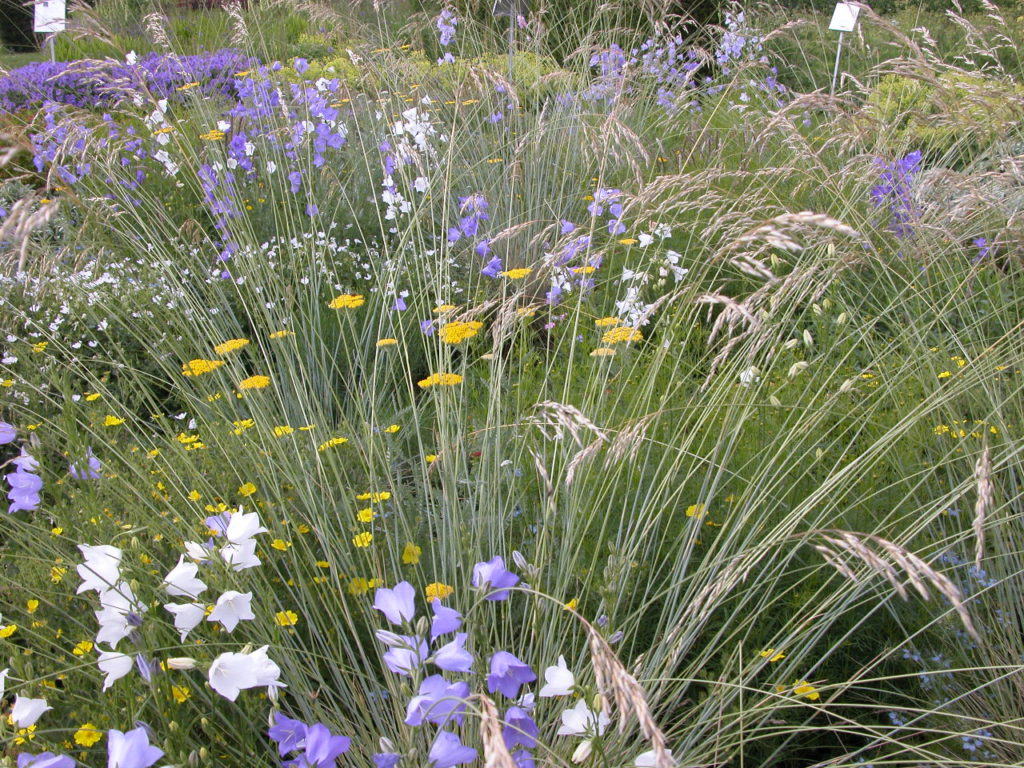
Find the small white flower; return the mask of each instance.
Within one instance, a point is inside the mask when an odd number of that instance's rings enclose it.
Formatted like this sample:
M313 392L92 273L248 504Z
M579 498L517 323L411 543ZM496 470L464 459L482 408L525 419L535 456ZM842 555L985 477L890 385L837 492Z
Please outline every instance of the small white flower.
M202 544L198 542L185 542L185 549L187 556L196 561L205 561L210 559L210 551Z
M258 513L245 513L240 511L232 515L226 531L226 538L232 544L243 544L259 533L267 532L266 528L261 525Z
M656 759L654 750L650 750L637 756L634 762L634 766L637 768L654 768ZM667 750L668 757L672 758L672 750Z
M115 681L129 674L134 664L133 658L129 655L113 651L102 651L97 663L100 669L106 676L103 687L104 692L111 687Z
M561 717L562 724L557 731L557 735L576 735L591 734L602 735L610 722L608 715L603 712L596 714L588 707L585 700L580 699L574 707L563 711Z
M259 566L262 562L255 553L256 542L252 540L248 540L237 545L233 544L226 545L221 548L220 553L224 561L230 565L234 571L239 571L253 567Z
M41 715L53 707L48 706L45 699L36 699L19 696L16 697L15 703L10 713L10 720L18 729L27 728L35 724Z
M214 660L209 670L209 682L212 688L227 699L235 701L241 690L256 687L267 686L272 688L287 687L278 681L281 669L266 656L268 646L264 646L251 653L223 653Z
M565 696L570 694L575 684L574 674L568 668L564 656L559 655L557 666L550 666L544 671L545 684L537 694L541 697Z
M197 577L198 566L195 562L184 562L184 556L180 556L178 563L165 577L164 586L169 595L181 597L196 598L207 589L207 585Z
M202 604L196 603L177 604L171 603L163 605L166 610L174 615L174 628L180 632L181 640L183 643L187 636L205 617L205 608Z
M83 582L78 588L76 593L80 594L87 591L94 590L101 593L110 589L118 580L120 576L120 567L122 552L119 548L107 545L90 546L86 545L77 546L85 558L84 564L78 565L76 569Z
M229 632L233 631L241 620L254 620L255 616L251 609L252 592L242 594L233 590L228 590L220 596L213 611L206 617L207 621L218 622Z

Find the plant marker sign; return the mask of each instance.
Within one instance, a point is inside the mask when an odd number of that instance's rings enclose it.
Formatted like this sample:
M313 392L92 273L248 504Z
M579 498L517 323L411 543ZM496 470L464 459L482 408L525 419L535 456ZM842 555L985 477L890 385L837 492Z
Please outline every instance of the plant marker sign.
M838 2L829 25L829 29L840 33L831 87L831 92L834 93L839 67L842 42L844 33L854 31L860 10L860 6L847 2Z
M842 2L837 2L829 27L830 30L842 32L850 32L854 31L859 14L860 8L852 3Z
M66 0L35 0L34 7L34 31L38 33L45 33L54 34L65 30L66 24Z

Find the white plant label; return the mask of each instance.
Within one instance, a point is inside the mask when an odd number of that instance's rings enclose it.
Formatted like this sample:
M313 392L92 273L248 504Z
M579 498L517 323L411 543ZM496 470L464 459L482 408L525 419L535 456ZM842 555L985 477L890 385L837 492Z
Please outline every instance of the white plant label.
M38 33L57 33L65 30L66 24L66 0L36 0L34 6L34 31Z
M860 8L852 3L837 2L829 27L830 30L844 32L852 32L855 28Z

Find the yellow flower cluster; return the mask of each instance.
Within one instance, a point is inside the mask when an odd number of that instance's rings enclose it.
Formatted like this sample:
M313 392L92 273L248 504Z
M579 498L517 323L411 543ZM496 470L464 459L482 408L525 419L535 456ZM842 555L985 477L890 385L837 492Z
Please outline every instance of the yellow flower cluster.
M265 375L253 375L241 381L238 386L240 390L262 389L268 386L271 382L270 377Z
M623 342L628 342L639 341L643 339L642 333L639 329L626 326L614 328L604 333L602 337L602 342L607 345Z
M249 340L244 338L237 338L228 340L214 347L214 352L219 355L224 355L242 348L249 344Z
M440 331L440 337L443 342L448 344L455 345L467 340L471 338L477 334L483 326L483 323L479 321L452 321L444 325Z
M365 302L364 296L360 294L340 294L329 302L328 307L332 309L353 309L362 306Z
M514 269L508 270L498 273L502 276L512 280L516 280L525 278L532 272L532 268L516 268Z
M322 443L318 447L318 451L322 452L328 449L348 442L348 438L342 437L333 437Z
M434 386L454 386L462 383L463 379L461 375L450 373L433 373L425 379L416 382L420 388L425 389Z
M454 592L454 587L440 582L435 582L425 586L425 595L427 603L435 601L435 599L444 600Z
M194 359L182 364L182 375L187 376L198 376L212 371L224 364L221 360Z

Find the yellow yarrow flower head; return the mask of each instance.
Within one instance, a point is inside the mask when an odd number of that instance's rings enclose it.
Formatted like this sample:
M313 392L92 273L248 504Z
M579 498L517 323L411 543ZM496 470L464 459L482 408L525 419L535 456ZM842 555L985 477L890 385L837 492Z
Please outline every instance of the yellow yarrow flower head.
M447 323L441 328L439 333L441 340L445 343L452 345L456 345L473 337L482 329L483 323L479 321L452 321Z
M265 375L253 375L241 381L238 386L240 390L261 389L267 387L271 382L270 377Z
M428 603L436 599L444 600L454 592L454 587L440 582L435 582L425 586L425 596Z
M402 560L404 564L411 565L419 564L422 548L410 542L405 545L402 555Z
M100 741L103 737L103 732L91 723L83 723L74 734L74 742L78 745L84 747L91 747Z
M601 318L595 320L595 326L600 328L605 327L617 326L617 325L621 324L620 318L609 316Z
M624 342L628 342L639 341L643 339L642 333L639 329L626 326L621 326L610 330L604 333L602 337L602 343L609 345Z
M418 386L423 390L432 386L454 386L462 383L463 379L461 375L450 373L434 373L424 379L417 382Z
M376 347L385 347L390 346L397 345L398 341L394 338L380 338L376 343Z
M613 356L617 354L613 348L607 347L597 347L588 354L593 357L602 357Z
M329 302L328 307L332 309L353 309L362 306L365 302L364 296L360 294L342 294L337 296Z
M269 333L269 339L278 339L287 337L295 335L294 331L284 329Z
M182 375L187 376L197 376L211 372L225 363L221 360L194 359L182 364Z
M509 270L499 272L500 276L505 277L511 280L516 280L525 278L532 272L532 268L516 268Z
M219 355L224 355L242 348L249 344L249 340L244 338L237 338L235 339L231 339L219 344L214 347L214 352Z

